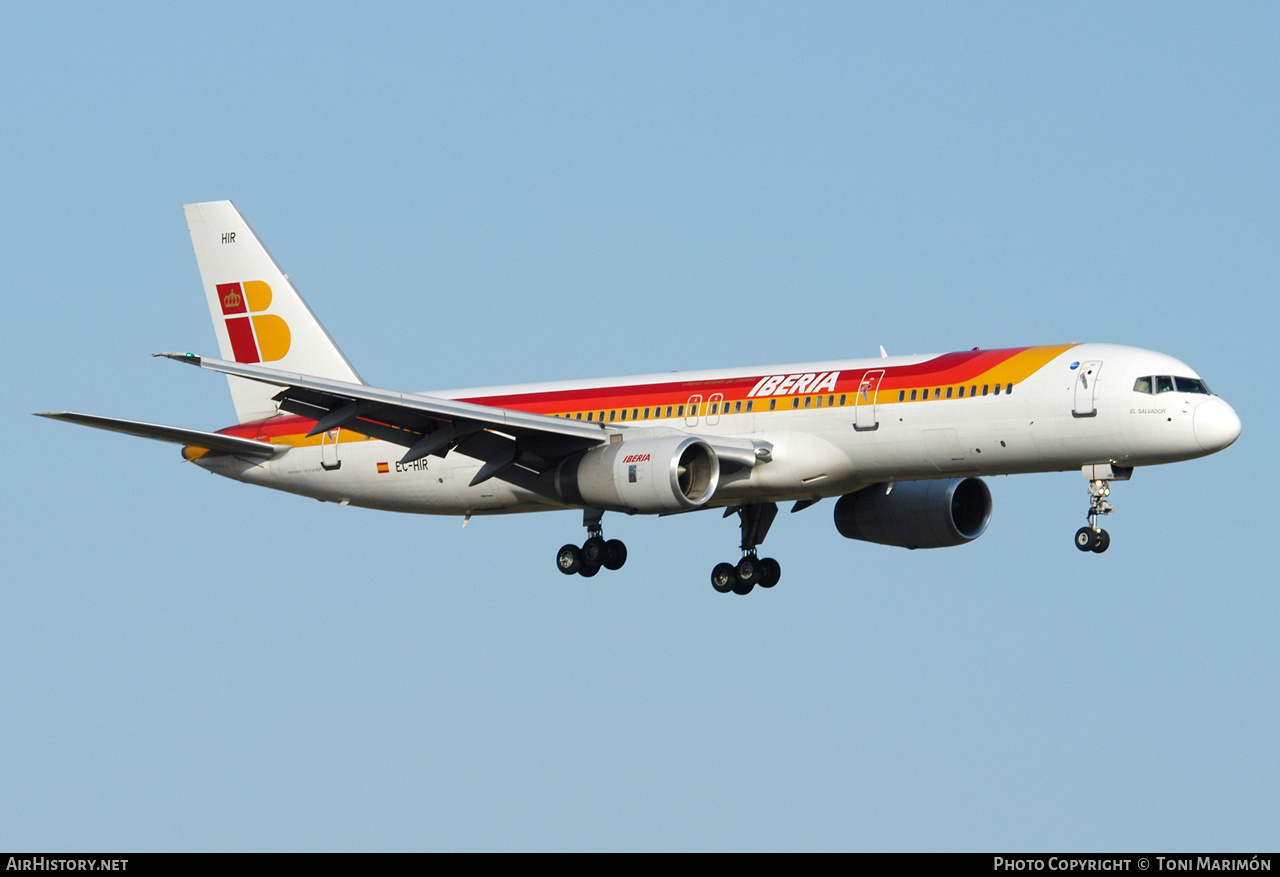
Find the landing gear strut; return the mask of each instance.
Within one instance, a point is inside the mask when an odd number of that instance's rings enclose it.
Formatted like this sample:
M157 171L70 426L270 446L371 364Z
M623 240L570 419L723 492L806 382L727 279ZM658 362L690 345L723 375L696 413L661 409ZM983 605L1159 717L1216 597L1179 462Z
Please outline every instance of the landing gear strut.
M1089 526L1080 528L1075 535L1075 545L1082 552L1104 553L1110 545L1110 537L1106 530L1099 527L1097 522L1099 517L1111 513L1114 507L1107 499L1110 494L1110 477L1105 477L1113 474L1111 466L1085 466L1084 471L1089 486L1090 500L1088 516ZM1133 471L1129 469L1125 477Z
M780 564L773 558L758 558L757 545L762 543L777 513L776 503L762 503L727 509L725 517L736 511L739 516L742 535L741 547L742 557L736 565L725 562L716 565L711 574L711 581L714 589L721 593L733 592L742 595L749 593L757 584L764 588L771 588L779 581L781 573Z
M606 541L603 537L602 522L603 512L599 510L585 509L583 515L583 525L587 528L588 538L581 547L568 543L559 549L556 560L557 568L566 575L578 574L584 577L591 577L597 574L601 567L611 570L620 569L626 561L627 551L624 543L615 539Z

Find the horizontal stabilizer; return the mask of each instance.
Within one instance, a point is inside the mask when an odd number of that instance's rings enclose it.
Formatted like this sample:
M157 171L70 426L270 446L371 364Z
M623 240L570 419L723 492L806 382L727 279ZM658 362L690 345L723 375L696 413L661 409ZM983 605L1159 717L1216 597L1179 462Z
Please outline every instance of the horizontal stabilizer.
M136 436L185 445L191 445L231 454L260 457L274 457L288 450L291 446L274 444L212 432L62 411L38 412L39 416Z

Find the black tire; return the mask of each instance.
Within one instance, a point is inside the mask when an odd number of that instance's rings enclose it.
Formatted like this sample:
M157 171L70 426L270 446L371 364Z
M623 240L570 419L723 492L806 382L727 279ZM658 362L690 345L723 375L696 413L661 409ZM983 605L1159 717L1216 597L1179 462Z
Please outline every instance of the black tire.
M771 588L780 581L781 572L780 563L773 558L769 557L760 561L763 572L762 578L759 582L760 587L767 588Z
M735 568L740 584L748 586L748 591L763 578L763 568L758 558L749 555L743 557Z
M625 564L627 557L627 550L624 543L620 540L612 539L605 542L605 558L602 565L609 570L618 570Z
M1097 543L1097 534L1091 527L1082 527L1077 532L1075 536L1075 544L1078 549L1083 552L1087 552L1092 551Z
M740 580L734 585L732 591L736 594L745 596L751 592L755 586L755 582L744 582Z
M736 571L733 565L728 563L719 563L714 568L711 574L711 582L715 590L720 593L727 593L733 590L737 584L737 578Z
M607 550L605 546L605 541L599 537L593 537L586 540L581 549L581 558L584 565L597 567L602 566L607 555Z
M580 552L577 546L572 544L566 544L559 549L556 559L557 567L561 572L567 575L571 575L577 573L581 567L581 557Z
M577 573L583 577L589 578L594 576L599 572L600 568L599 566L589 566L584 564Z
M1110 538L1108 532L1104 529L1100 529L1097 533L1096 543L1091 550L1096 553L1103 553L1109 548L1110 542Z

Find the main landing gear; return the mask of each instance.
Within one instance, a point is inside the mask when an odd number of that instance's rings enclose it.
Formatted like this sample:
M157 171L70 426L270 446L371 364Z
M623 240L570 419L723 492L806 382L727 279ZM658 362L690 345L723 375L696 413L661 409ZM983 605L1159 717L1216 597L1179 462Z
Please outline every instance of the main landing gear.
M1106 515L1113 511L1113 505L1106 499L1110 494L1110 479L1091 477L1090 470L1103 467L1085 467L1086 476L1089 480L1090 503L1088 515L1089 525L1079 529L1075 535L1075 545L1082 552L1104 553L1110 545L1110 538L1108 532L1097 525L1098 516Z
M771 588L779 581L781 573L780 564L773 558L757 558L757 545L763 542L777 513L777 506L773 503L740 506L736 510L740 518L742 559L735 564L724 562L716 565L711 574L712 588L721 593L733 592L742 595L749 594L757 584L764 588ZM726 517L736 509L726 509Z
M556 559L558 570L567 575L578 574L584 577L594 577L601 568L616 570L623 566L627 557L626 545L620 540L604 540L602 529L602 511L586 509L584 513L583 524L588 530L588 538L581 547L568 543L559 549Z

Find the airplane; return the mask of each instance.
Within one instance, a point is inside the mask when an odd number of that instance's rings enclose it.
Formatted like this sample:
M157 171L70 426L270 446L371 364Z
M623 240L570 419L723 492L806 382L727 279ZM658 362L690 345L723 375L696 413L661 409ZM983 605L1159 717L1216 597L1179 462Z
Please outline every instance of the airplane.
M589 577L624 566L626 544L603 536L603 512L668 515L711 509L739 517L741 556L716 565L710 577L716 592L744 594L778 584L782 566L759 552L782 502L796 512L833 496L835 528L846 538L913 549L961 545L984 534L993 512L991 493L981 476L1075 470L1083 473L1089 491L1088 523L1074 534L1077 549L1101 554L1111 542L1098 520L1111 512L1111 482L1129 480L1135 468L1193 459L1223 450L1239 437L1241 419L1189 366L1165 354L1114 344L1078 343L907 356L861 359L416 393L375 388L362 380L230 200L184 205L221 358L176 352L154 354L227 376L238 423L213 432L61 411L40 416L183 445L182 457L217 475L331 502L401 512L461 516L581 509L587 540L562 546L555 556L559 572Z

